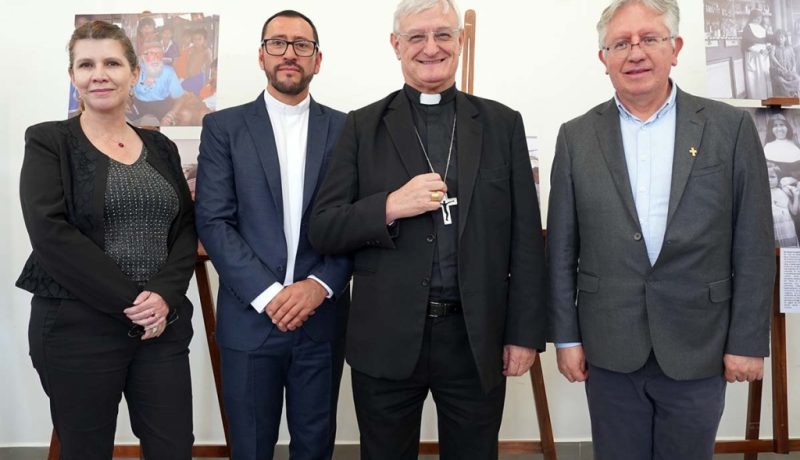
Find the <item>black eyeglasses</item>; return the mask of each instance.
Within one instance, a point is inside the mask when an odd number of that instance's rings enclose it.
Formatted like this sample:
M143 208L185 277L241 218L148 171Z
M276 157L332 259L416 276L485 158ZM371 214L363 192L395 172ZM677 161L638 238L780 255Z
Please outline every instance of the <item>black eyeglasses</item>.
M134 325L128 332L128 336L132 338L139 337L145 334L145 330L143 326L139 325ZM165 328L179 319L179 315L176 309L171 309L166 319Z
M299 57L308 57L313 55L318 48L318 44L314 41L304 39L300 39L292 41L281 39L264 39L262 42L262 46L267 53L267 54L275 56L283 56L286 52L289 45L292 45L295 54Z

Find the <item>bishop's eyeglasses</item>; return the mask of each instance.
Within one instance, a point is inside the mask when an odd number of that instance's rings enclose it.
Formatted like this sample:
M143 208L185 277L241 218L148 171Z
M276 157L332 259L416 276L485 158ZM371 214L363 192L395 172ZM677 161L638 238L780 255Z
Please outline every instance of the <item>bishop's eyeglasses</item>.
M267 54L275 56L283 56L286 52L290 44L293 48L295 55L299 57L308 57L313 55L318 48L317 42L304 39L300 39L292 41L281 39L264 39L261 43Z
M675 36L657 37L659 36L646 36L641 38L638 43L632 43L631 41L624 39L615 41L609 46L600 48L603 50L616 55L625 55L631 51L634 46L639 46L642 51L654 50L661 46L664 42L675 38Z

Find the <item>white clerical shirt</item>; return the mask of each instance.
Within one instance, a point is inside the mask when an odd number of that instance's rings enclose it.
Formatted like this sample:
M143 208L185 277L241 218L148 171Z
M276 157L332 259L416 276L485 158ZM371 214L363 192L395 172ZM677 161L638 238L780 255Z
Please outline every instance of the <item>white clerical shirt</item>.
M297 249L299 243L302 214L306 154L307 148L310 95L294 106L278 101L265 90L264 97L266 106L273 132L279 160L283 209L283 223L287 249L286 275L283 284L276 282L267 288L250 303L261 314L269 302L286 286L293 284ZM308 277L318 282L326 289L330 298L333 292L324 282L312 275Z

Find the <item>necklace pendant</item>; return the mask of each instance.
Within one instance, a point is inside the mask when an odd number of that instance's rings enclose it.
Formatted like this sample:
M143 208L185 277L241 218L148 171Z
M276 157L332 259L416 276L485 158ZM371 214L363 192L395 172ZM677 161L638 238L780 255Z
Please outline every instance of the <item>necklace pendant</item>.
M457 205L458 203L457 197L450 198L445 192L443 199L440 203L440 207L442 211L443 217L443 221L444 225L452 225L452 212L450 208Z

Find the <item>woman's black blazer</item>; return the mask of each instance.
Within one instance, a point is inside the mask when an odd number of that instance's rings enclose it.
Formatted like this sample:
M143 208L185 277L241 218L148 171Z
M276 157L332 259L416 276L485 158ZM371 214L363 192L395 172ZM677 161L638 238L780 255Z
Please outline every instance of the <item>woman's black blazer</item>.
M132 322L122 312L131 305L141 289L125 275L104 251L104 199L110 159L93 147L80 128L79 116L64 121L46 122L29 127L25 134L25 152L20 181L20 194L23 215L32 246L32 252L25 265L16 285L39 296L79 300L132 326ZM179 213L170 228L167 260L159 271L149 280L143 289L158 293L173 308L183 304L190 305L184 296L193 272L197 248L193 204L182 170L176 145L161 133L133 127L148 149L147 161L174 187L179 199Z

